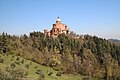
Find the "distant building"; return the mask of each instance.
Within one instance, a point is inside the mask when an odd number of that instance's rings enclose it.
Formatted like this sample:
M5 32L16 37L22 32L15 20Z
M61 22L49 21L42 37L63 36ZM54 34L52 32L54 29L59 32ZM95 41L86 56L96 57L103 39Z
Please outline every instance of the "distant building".
M64 33L65 34L69 33L69 29L67 25L66 27L66 25L61 23L61 20L58 16L58 20L57 18L55 25L54 23L53 26L52 30L48 31L49 30L44 30L44 34L51 36L55 36L56 37L60 34Z

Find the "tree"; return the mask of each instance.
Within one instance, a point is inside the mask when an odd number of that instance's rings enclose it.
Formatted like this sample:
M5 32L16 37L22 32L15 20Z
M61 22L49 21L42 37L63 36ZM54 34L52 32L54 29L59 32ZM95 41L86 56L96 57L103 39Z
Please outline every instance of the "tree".
M7 34L6 32L6 34L3 32L0 39L0 49L2 53L5 53L9 50L8 47Z

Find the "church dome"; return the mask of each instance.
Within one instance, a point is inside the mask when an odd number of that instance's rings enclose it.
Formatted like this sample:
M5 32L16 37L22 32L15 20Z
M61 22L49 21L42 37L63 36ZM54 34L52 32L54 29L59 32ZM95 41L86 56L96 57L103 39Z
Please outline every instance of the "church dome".
M58 17L57 21L56 19L57 22L61 22L61 19Z

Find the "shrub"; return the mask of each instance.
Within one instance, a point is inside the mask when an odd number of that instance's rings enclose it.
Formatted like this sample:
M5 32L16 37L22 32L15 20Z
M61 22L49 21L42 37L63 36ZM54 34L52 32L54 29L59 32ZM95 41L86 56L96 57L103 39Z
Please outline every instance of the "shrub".
M53 73L54 72L51 72L47 74L49 75L47 76L51 76Z
M33 67L36 69L39 67L37 66Z
M17 62L20 58L18 57L16 58Z
M20 65L20 62L16 61L14 62L18 65Z
M14 56L13 54L12 58L16 57Z
M0 63L3 63L4 61L4 59L0 58Z
M62 74L62 72L59 72L55 75L57 76L61 76Z
M23 60L22 58L21 63L24 64L24 59Z
M30 65L32 65L32 62L30 62Z
M11 61L13 61L13 58L11 58Z
M13 63L10 65L12 69L15 68L16 64L15 66L15 63Z
M44 80L45 76L44 72L42 71L44 70L38 69L40 70L36 70L38 71L36 72L39 76L38 80Z
M29 64L26 64L25 66L28 70L30 66L29 65Z

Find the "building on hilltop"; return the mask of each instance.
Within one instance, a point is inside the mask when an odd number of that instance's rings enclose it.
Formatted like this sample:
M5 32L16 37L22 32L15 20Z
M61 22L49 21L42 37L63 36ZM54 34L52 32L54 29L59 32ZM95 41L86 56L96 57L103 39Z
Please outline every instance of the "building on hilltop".
M56 37L60 34L64 33L65 34L69 33L69 29L67 25L60 23L62 22L60 18L58 16L58 20L57 18L55 25L54 23L53 26L52 30L48 31L47 28L45 31L44 29L44 34L51 36L55 37L54 36Z

